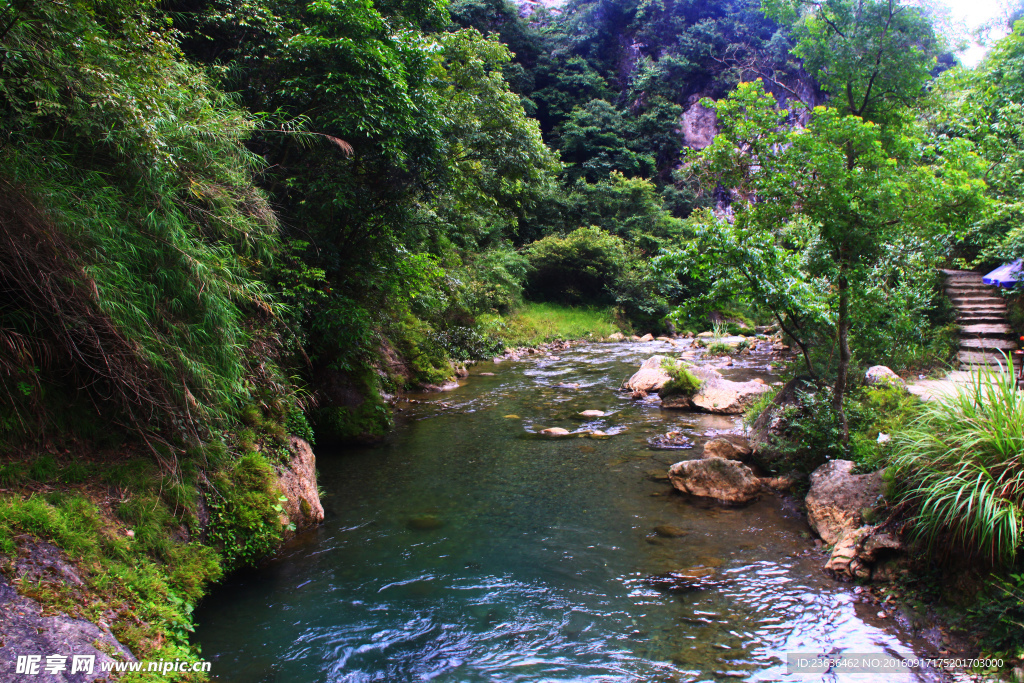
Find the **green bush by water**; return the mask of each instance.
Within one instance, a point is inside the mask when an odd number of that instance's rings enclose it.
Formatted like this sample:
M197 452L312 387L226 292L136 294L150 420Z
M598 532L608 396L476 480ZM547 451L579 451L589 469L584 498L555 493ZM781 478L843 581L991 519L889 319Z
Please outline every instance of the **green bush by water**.
M934 547L940 541L953 544L971 554L996 564L1010 563L1017 557L1021 542L1022 505L1024 500L1024 398L1011 374L980 373L948 395L938 396L924 407L920 416L896 436L897 454L894 463L902 480L902 496L916 505L915 529L918 535Z

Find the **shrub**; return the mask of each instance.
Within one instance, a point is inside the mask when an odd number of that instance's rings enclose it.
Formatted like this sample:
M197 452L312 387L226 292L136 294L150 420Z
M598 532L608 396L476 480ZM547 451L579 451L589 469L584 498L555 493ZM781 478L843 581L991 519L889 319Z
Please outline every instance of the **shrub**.
M759 464L770 471L777 472L797 471L809 473L830 459L844 458L847 454L840 417L833 407L833 395L830 386L816 387L812 386L805 390L796 389L795 394L796 400L793 405L787 405L778 409L776 425L758 455ZM851 418L851 406L847 406L847 417Z
M474 313L487 312L506 313L521 304L524 284L529 266L527 258L507 246L488 250L476 256L466 267L467 278L463 295L466 307Z
M662 396L679 395L691 396L695 394L699 391L702 381L691 372L685 365L666 360L662 362L662 367L670 377L658 394Z
M729 355L732 349L728 344L720 341L714 341L707 346L706 355L711 356L716 356Z
M1005 577L995 576L990 579L984 589L977 596L975 605L967 610L966 619L972 630L983 633L982 643L986 654L997 657L1019 658L1024 650L1024 574L1010 573Z
M279 493L276 488L274 471L265 458L254 452L242 456L228 471L218 474L207 496L210 518L208 533L211 544L221 547L227 569L258 561L273 551L281 537Z
M530 267L526 290L532 299L544 301L556 301L568 305L613 303L610 288L621 274L626 264L626 245L622 239L609 234L598 228L593 226L578 229L564 237L551 235L529 245L525 251Z
M779 387L771 387L769 391L758 394L744 412L743 422L745 427L749 429L757 419L772 403L779 392Z
M1024 501L1024 396L1017 390L1015 378L1009 373L996 374L984 372L973 375L968 384L957 387L953 393L936 397L909 426L895 437L897 452L895 464L905 481L903 497L917 505L915 523L916 533L933 547L941 536L972 555L986 558L991 563L1007 563L1016 558L1021 541L1022 505Z

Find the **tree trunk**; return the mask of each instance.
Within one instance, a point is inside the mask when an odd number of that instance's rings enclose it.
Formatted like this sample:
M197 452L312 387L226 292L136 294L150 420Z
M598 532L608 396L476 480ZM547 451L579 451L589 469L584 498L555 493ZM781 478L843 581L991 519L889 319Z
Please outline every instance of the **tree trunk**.
M836 382L834 388L834 408L840 419L844 444L849 441L849 431L847 419L843 407L843 402L848 382L849 365L851 356L848 339L849 319L849 284L845 273L841 273L838 281L839 297L839 307L837 325L839 348L839 362Z

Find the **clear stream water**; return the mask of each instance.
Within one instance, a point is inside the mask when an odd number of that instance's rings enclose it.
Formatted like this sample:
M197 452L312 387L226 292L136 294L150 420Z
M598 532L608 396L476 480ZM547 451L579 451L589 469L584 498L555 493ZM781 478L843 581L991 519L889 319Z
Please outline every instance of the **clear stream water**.
M771 496L742 509L704 505L675 494L655 477L676 460L698 456L708 431L736 428L738 418L662 410L655 401L634 401L616 388L650 355L674 351L667 343L580 346L551 358L472 366L470 378L456 391L417 397L424 402L405 407L388 442L372 449L316 450L327 521L265 567L233 576L199 606L196 638L217 679L240 683L386 682L687 681L920 680L910 675L787 675L786 652L924 653L924 645L875 615L879 607L858 602L852 587L825 577L807 525L791 501ZM689 592L665 593L651 587L648 577L694 568L707 576ZM646 439L676 428L693 437L693 451L650 450ZM775 381L762 358L722 370L727 378ZM540 438L534 432L553 426L607 431L611 438ZM655 526L667 524L686 531L684 537L664 538L651 533ZM586 421L575 414L590 408L609 412L606 417Z

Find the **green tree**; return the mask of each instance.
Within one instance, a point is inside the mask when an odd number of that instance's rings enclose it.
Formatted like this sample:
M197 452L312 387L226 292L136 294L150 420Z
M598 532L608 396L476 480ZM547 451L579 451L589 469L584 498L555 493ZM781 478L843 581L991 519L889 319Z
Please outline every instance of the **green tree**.
M920 100L925 85L930 79L939 45L931 24L921 8L902 3L898 0L767 0L761 5L768 16L792 27L794 42L793 54L803 60L804 65L830 97L830 105L840 112L878 123L887 123Z
M977 204L983 184L975 178L977 157L963 140L926 140L908 126L888 128L832 108L816 107L806 129L787 126L788 113L779 109L760 81L741 85L727 100L706 103L717 110L720 132L713 143L693 159L707 184L733 188L734 225L709 213L701 214L710 229L734 233L733 238L715 238L726 244L751 235L761 252L782 251L779 256L763 259L764 264L787 263L786 251L799 252L801 263L797 272L790 266L780 292L798 295L792 303L787 297L769 298L765 303L772 308L787 303L798 314L817 308L803 293L813 293L820 302L821 292L827 292L827 319L836 358L834 406L846 425L842 401L848 385L851 356L850 333L854 321L852 299L870 291L870 277L887 250L900 243L912 245L914 240L926 241L964 228ZM793 337L803 349L807 342L793 329ZM733 249L733 267L745 257ZM770 269L753 274L757 279L773 275ZM730 250L718 250L707 258L719 258Z

